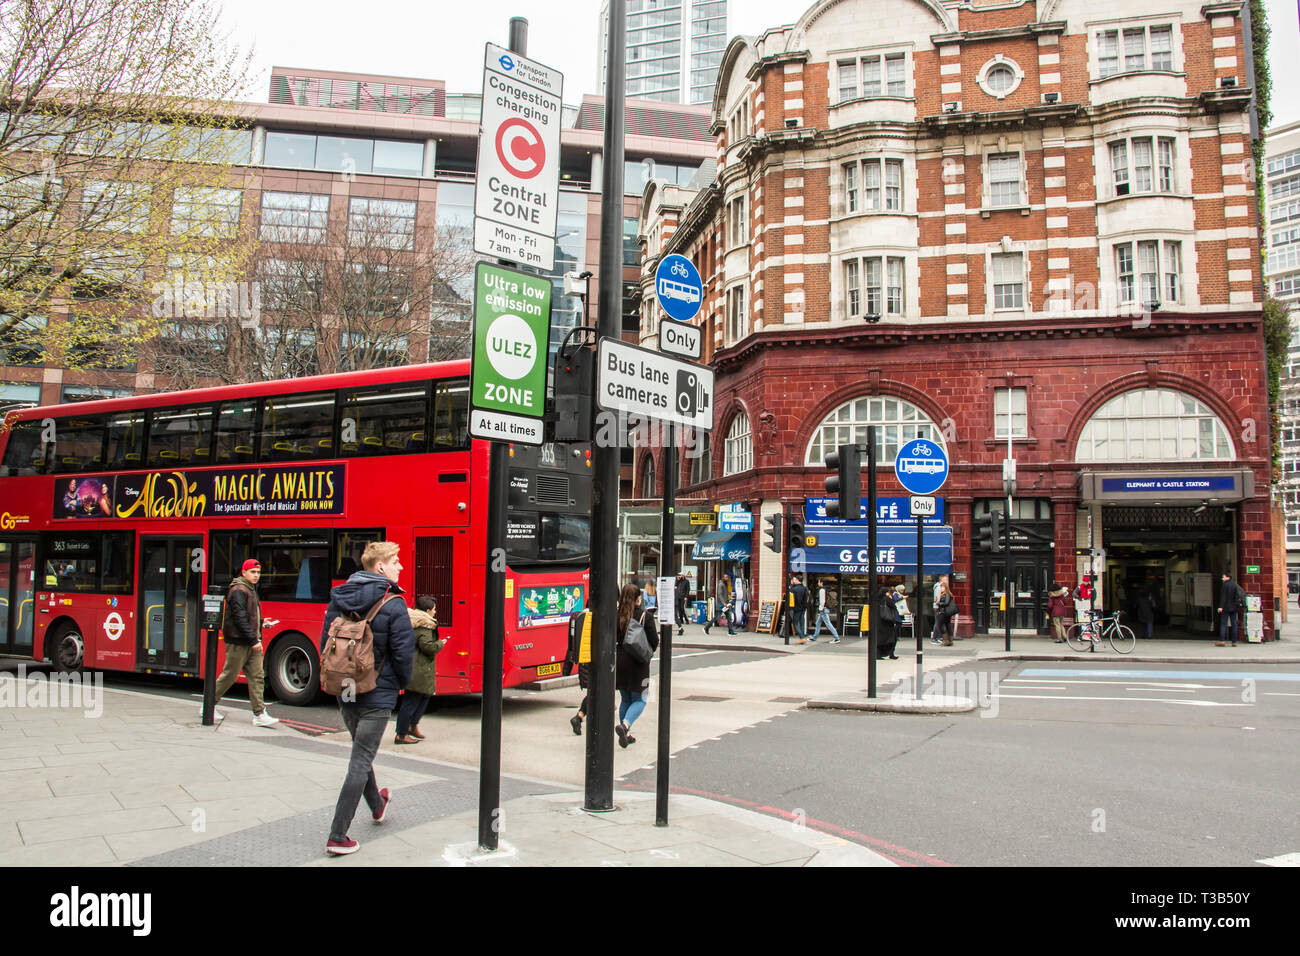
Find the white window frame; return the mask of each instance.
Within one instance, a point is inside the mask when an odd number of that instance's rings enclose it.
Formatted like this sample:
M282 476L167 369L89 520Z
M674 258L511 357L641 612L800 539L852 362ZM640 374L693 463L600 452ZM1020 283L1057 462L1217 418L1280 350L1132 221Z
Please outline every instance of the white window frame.
M1010 436L1012 440L1028 440L1027 388L1023 387L995 388L994 405L994 439L1005 440L1008 436L1008 425L1010 428ZM1010 412L1008 416L1008 404L1010 404Z
M197 237L234 238L237 234L241 216L243 190L214 187L178 187L174 193L170 230L172 236L192 235Z
M744 411L739 411L730 423L725 441L723 477L750 470L753 466L752 434L748 417Z
M348 245L353 247L369 243L372 247L408 251L413 250L415 227L418 211L417 200L403 200L367 197L349 197L348 218Z
M1119 305L1135 304L1145 306L1151 302L1162 304L1181 304L1185 302L1182 241L1156 237L1130 240L1113 244L1113 252ZM1154 287L1154 298L1147 297ZM1176 297L1171 297L1171 291L1176 293Z
M902 318L907 312L907 256L881 253L869 255L847 257L842 260L840 274L844 283L843 299L846 319L863 318L873 314L881 318Z
M906 179L906 162L902 157L884 155L861 158L842 164L844 215L856 215L866 213L879 213L900 214L905 213L909 198L904 187Z
M90 180L84 183L82 194L82 221L91 220L88 224L96 231L140 233L147 229L151 208L151 186L146 183L106 180Z
M727 213L727 251L747 245L749 241L749 229L746 213L747 202L745 193L739 193L727 201L726 209Z
M1179 153L1176 137L1155 134L1125 137L1106 141L1106 156L1111 169L1110 192L1113 198L1122 198L1127 196L1177 193L1178 183L1177 169ZM1149 150L1149 163L1139 165L1139 152ZM1144 187L1140 177L1141 170L1146 170L1148 181ZM1168 148L1168 163L1164 162L1164 151Z
M907 48L890 47L866 51L848 51L830 56L837 104L857 99L900 98L913 97L912 62L911 50ZM867 75L872 75L879 84L879 92L866 92ZM853 82L851 95L845 95L850 88L844 81L845 68L852 68ZM891 64L902 64L893 70L894 75L891 80ZM901 68L901 79L896 75Z
M992 147L985 152L983 164L983 209L986 211L998 209L1013 209L1022 208L1028 205L1024 155L1023 148L1018 145L1003 150ZM1015 201L994 203L994 161L1008 158L1015 157L1017 180L1017 195ZM1004 184L1012 181L1008 179L1000 179L997 183Z
M990 252L988 266L989 288L989 304L992 312L1023 312L1027 309L1026 282L1027 265L1025 253L1022 251ZM1010 296L1012 301L999 304L1000 293L1003 297ZM1019 266L1018 270L1013 268L1013 263ZM1018 281L1005 281L1017 279L1016 271L1018 271ZM1007 268L1012 268L1012 273L1007 273ZM1001 286L1003 291L999 292Z
M318 245L325 243L328 235L330 194L290 192L269 190L261 194L259 236L262 241L282 243Z
M1075 453L1076 462L1185 461L1193 460L1226 462L1236 459L1230 432L1209 406L1189 394L1166 388L1143 388L1125 392L1109 400L1093 413L1081 432ZM1210 453L1202 454L1207 437L1210 444Z
M1014 61L1000 54L987 61L982 67L976 77L976 81L979 86L986 94L997 99L1004 99L1014 93L1020 86L1023 81L1025 74L1022 68ZM989 75L999 68L1004 68L1012 74L1012 84L1002 92L993 88L989 81Z
M1183 71L1180 18L1164 16L1135 21L1121 21L1088 25L1090 76L1095 80L1105 80L1113 77L1145 72L1176 73ZM1158 51L1153 47L1152 32L1168 30L1168 48ZM1168 57L1168 64L1154 65L1157 54ZM1112 42L1115 56L1102 58L1103 50L1109 51ZM1140 40L1140 52L1135 42Z
M877 467L892 467L901 443L918 438L926 438L946 448L939 426L921 409L905 399L892 395L864 395L851 399L830 412L813 431L805 455L805 464L823 467L825 454L836 449L837 445L855 443L866 444L868 425L877 425Z
M728 287L726 294L726 316L725 325L726 331L725 344L730 346L744 339L749 333L748 312L746 306L746 284L742 282Z

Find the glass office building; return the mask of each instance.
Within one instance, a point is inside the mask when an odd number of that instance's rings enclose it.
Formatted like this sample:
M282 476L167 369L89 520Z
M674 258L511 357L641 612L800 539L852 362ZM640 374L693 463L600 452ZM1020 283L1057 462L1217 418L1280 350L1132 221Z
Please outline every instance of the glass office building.
M686 104L706 104L711 102L719 65L727 42L727 0L627 0L627 27L626 96ZM600 52L597 70L602 77L601 91L603 95L608 26L608 3L603 3L601 13L597 48Z

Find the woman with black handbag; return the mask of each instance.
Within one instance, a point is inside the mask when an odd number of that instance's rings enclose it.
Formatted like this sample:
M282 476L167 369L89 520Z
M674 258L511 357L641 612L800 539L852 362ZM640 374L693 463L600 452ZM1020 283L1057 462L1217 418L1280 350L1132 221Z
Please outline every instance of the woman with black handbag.
M640 590L635 584L626 584L619 596L617 622L616 687L620 694L619 721L616 727L620 747L625 748L636 741L629 730L645 707L645 691L650 682L650 660L658 647L658 629L655 611L644 607Z
M877 637L877 659L898 659L895 653L899 626L901 620L894 598L894 591L886 586L881 585L878 592L876 604L876 612L880 627Z

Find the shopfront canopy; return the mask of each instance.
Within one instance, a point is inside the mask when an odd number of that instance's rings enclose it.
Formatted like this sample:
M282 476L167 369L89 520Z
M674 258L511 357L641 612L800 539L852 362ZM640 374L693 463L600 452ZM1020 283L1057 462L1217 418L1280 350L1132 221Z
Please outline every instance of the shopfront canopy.
M704 534L696 541L692 551L692 560L701 561L749 561L751 553L749 532L713 531Z
M813 573L868 574L870 561L867 527L863 526L811 527L806 528L806 539L811 543L803 550L804 569ZM878 528L876 546L876 572L880 574L915 574L917 536L913 528ZM924 573L928 575L947 574L952 571L952 528L945 527L926 527L924 535Z

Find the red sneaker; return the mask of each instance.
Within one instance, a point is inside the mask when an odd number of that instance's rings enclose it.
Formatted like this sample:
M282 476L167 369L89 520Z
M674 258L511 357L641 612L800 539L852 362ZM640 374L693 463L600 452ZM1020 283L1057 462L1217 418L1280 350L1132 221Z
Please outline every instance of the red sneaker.
M326 848L328 853L332 855L346 855L356 852L359 848L359 842L348 838L341 840L328 839Z
M379 823L383 821L391 798L389 790L386 788L380 790L381 804L380 810L371 814L375 823Z

